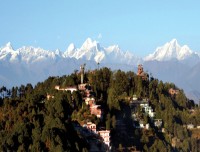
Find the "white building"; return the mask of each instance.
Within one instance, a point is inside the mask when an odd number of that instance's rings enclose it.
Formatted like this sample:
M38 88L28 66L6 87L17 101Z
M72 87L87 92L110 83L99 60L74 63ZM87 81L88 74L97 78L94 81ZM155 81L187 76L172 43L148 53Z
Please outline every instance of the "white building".
M140 104L140 108L141 106L142 108L146 114L149 114L147 115L151 118L154 118L155 116L155 112L153 112L153 110L151 106L150 107L148 102L144 102Z
M95 105L95 98L93 97L86 97L85 100L86 105Z
M91 122L87 122L87 124L83 126L87 127L87 128L90 132L97 133L96 128L96 124L95 124Z
M137 96L135 95L134 94L132 100L134 101L138 100Z
M148 131L149 127L149 123L146 124L142 121L140 121L139 124L140 125L139 128L143 129L147 129Z
M73 86L75 87L71 87L61 88L59 87L61 86L57 85L55 87L56 90L63 91L70 91L72 94L73 92L78 90L77 87Z
M108 147L109 149L110 145L110 130L100 130L102 131L98 131L98 133L100 136L101 138L102 136L103 141Z
M193 129L194 127L194 125L192 124L188 124L187 127L187 129Z
M90 106L90 113L96 115L97 117L98 118L102 118L102 113L101 106L99 105L94 105Z
M63 90L68 91L70 91L72 93L75 91L77 91L77 88L75 87L67 87Z
M154 126L159 127L163 126L162 125L162 119L154 119Z

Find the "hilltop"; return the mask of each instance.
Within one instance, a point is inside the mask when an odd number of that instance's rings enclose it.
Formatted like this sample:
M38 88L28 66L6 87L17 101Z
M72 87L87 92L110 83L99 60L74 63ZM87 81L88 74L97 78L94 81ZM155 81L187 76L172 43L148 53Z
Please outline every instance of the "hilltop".
M69 75L57 76L51 76L43 82L38 82L34 88L31 84L14 87L10 90L3 88L1 89L0 108L0 125L1 129L0 138L1 151L9 150L34 151L89 151L92 149L99 151L106 151L106 149L113 151L129 151L133 150L146 151L197 151L200 144L200 138L198 134L200 123L199 115L200 113L199 107L192 101L187 99L183 91L172 83L166 83L151 76L146 73L142 66L139 66L136 74L132 71L126 72L120 70L112 71L107 67L88 71L82 65L82 71L73 73Z

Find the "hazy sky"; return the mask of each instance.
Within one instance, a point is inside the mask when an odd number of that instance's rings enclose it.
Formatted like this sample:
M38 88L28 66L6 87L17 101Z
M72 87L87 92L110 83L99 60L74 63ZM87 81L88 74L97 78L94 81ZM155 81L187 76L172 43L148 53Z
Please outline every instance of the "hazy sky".
M134 54L141 57L153 52L157 46L160 46L174 38L176 38L181 45L187 44L193 51L200 51L200 0L123 0L125 1L119 0L0 0L0 46L4 46L7 42L11 42L14 48L16 49L22 46L32 46L39 47L50 50L60 49L61 51L65 51L70 43L74 43L79 48L85 40L89 37L100 42L100 44L106 47L117 43L123 51L128 50Z

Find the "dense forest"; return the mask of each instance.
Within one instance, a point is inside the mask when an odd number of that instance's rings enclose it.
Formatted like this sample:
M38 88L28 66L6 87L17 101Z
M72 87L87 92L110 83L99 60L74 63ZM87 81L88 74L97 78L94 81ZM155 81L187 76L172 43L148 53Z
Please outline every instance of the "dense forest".
M85 104L83 91L78 90L73 92L56 90L55 86L67 87L78 86L81 82L81 74L75 70L71 75L65 75L61 77L50 77L43 82L39 82L34 88L31 84L23 85L9 89L2 86L0 90L0 151L58 151L85 152L90 151L90 144L85 136L75 129L74 124L83 124L88 121L95 123L98 129L103 128L111 131L110 144L111 146L110 151L131 151L131 148L140 151L172 151L176 152L180 151L187 152L191 151L194 152L200 151L200 129L197 127L200 126L200 108L191 100L187 99L183 91L171 83L165 83L149 75L144 79L132 71L125 72L120 70L112 71L108 68L103 68L84 72L84 83L88 83L94 93L96 104L100 105L103 110L103 118L101 119L94 115L90 115L90 108ZM137 109L137 113L144 122L149 124L149 129L145 129L134 127L133 122L130 104L134 95L140 100L148 100L150 105L155 113L155 119L162 119L162 127L156 127L149 116L144 114L140 108ZM170 87L180 91L176 94L169 94ZM51 95L53 98L47 98L47 95ZM191 129L187 126L194 125Z

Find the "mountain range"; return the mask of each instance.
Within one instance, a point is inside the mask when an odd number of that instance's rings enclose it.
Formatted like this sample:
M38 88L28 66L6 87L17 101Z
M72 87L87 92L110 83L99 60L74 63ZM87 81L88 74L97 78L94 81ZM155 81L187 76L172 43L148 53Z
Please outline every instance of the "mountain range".
M0 86L4 85L7 87L18 86L22 84L31 83L34 85L38 82L43 80L50 76L59 76L72 73L76 70L78 70L81 64L85 63L88 70L97 68L99 63L100 67L106 66L114 70L119 69L127 71L129 70L136 71L138 64L143 64L144 68L155 77L166 82L174 82L178 87L183 88L188 97L195 100L197 102L200 98L200 82L198 79L200 76L200 56L199 52L192 51L187 45L180 46L175 38L162 46L157 48L153 53L143 58L135 56L135 55L128 51L124 51L117 45L106 47L101 46L99 42L88 38L79 49L72 43L64 52L59 50L52 51L30 46L24 46L18 49L14 50L10 42L0 48Z

